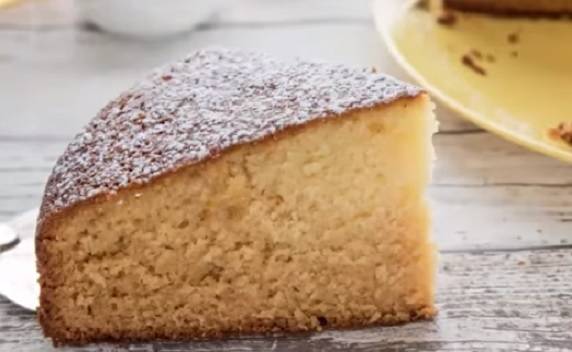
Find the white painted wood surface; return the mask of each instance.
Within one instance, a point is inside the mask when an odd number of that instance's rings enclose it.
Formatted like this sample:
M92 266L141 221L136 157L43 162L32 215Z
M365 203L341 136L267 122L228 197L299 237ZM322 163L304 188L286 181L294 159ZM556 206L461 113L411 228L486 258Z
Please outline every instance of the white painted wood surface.
M572 166L530 152L483 131L452 113L438 108L441 131L434 139L438 155L433 184L429 193L433 202L435 238L441 250L438 300L441 311L438 320L394 328L381 328L344 332L326 332L318 335L275 338L250 338L188 344L131 345L133 351L230 350L234 351L275 349L279 351L340 350L382 351L387 350L520 351L572 351ZM20 6L0 11L0 221L8 219L22 211L38 205L44 183L55 160L70 138L110 99L154 66L173 60L196 48L213 45L251 48L286 57L301 56L361 66L374 66L403 79L407 78L387 53L371 22L368 0L234 0L212 21L190 33L157 41L137 41L111 36L85 27L75 18L71 0L27 0ZM0 297L0 350L45 351L51 349L49 342L43 339L33 316ZM388 13L398 0L388 0ZM102 346L90 346L85 351L99 350Z

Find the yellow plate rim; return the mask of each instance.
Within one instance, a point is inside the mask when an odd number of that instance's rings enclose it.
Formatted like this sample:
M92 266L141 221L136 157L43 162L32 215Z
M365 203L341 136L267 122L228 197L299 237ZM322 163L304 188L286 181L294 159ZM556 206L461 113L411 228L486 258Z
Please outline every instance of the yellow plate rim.
M383 23L378 14L384 0L374 0L373 5L373 15L377 30L381 35L389 52L400 66L417 82L421 85L433 96L450 109L482 128L488 131L496 134L514 143L525 147L542 154L550 156L565 162L572 163L572 152L567 152L556 147L548 145L535 139L517 132L492 121L482 114L466 107L430 83L406 58L398 48L391 33L394 25L397 19L405 15L420 0L409 0L400 7L396 16L387 23Z

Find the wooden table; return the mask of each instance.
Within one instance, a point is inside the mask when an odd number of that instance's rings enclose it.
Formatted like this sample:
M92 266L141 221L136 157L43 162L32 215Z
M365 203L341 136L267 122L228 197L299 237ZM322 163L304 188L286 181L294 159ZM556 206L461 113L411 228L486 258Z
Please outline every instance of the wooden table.
M245 338L214 342L141 344L128 347L134 351L209 351L225 349L232 351L268 350L287 351L347 350L372 351L400 350L417 351L555 351L572 350L572 166L535 154L492 135L440 108L441 131L434 137L438 158L430 193L434 208L434 234L441 251L438 281L438 305L441 312L435 321L415 323L403 327L381 328L274 338ZM80 25L74 15L69 0L31 1L0 13L0 219L7 220L22 211L38 206L44 183L56 159L72 136L109 100L151 68L180 57L196 48L210 45L255 48L285 57L300 56L364 66L374 65L391 74L407 79L388 55L373 26L367 0L255 0L234 1L214 20L190 33L158 41L135 41L111 36ZM46 351L52 349L50 342L43 338L34 316L0 297L0 351ZM118 347L88 346L81 351L114 350Z

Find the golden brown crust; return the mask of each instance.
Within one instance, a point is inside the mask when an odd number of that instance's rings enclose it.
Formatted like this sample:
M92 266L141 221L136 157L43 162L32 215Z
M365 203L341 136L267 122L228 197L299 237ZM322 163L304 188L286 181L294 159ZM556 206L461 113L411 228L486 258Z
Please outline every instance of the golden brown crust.
M151 328L144 330L113 334L103 334L95 338L84 337L79 335L71 337L60 335L55 328L53 334L48 336L52 338L54 346L62 346L66 345L79 346L94 343L137 343L166 340L171 341L196 341L208 339L219 339L252 335L269 335L286 333L291 334L299 334L307 332L315 332L333 329L355 329L367 326L389 326L403 324L420 320L433 319L438 311L432 307L426 307L416 311L412 311L405 317L400 314L387 314L378 321L372 323L370 319L359 319L341 320L329 319L327 324L314 327L307 327L301 328L296 326L284 319L270 320L254 319L232 330L224 331L204 331L195 329L181 333L171 332L159 332Z

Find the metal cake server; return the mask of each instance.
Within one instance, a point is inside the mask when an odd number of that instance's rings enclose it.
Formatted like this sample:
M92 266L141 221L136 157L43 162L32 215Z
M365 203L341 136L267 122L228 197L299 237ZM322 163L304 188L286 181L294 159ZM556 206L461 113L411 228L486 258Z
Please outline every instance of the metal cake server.
M24 213L10 221L6 223L0 224L0 294L6 297L13 302L29 310L35 310L39 303L39 286L37 281L38 275L36 271L35 245L35 228L38 211L38 209L34 209Z
M0 253L8 250L14 247L19 241L19 237L16 232L12 227L7 224L0 223Z

